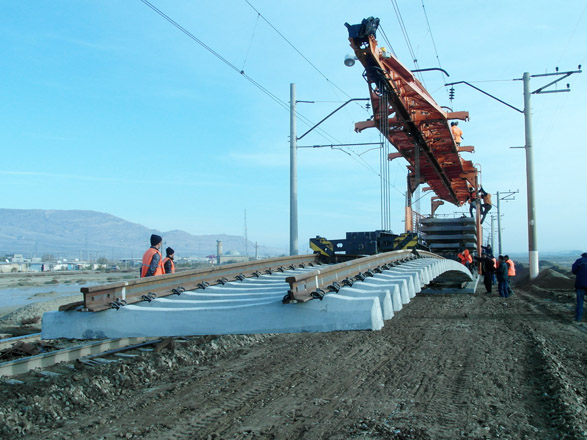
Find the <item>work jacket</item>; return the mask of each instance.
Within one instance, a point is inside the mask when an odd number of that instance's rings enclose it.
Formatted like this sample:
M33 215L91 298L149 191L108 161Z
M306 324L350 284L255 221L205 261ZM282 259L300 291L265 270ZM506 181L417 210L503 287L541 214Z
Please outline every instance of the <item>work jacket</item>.
M496 273L496 277L498 281L507 281L508 279L508 267L505 261L501 261L498 266Z
M492 275L495 271L495 267L493 259L488 257L477 257L477 256L473 258L482 265L482 274L485 275Z
M505 260L508 267L508 276L511 277L515 276L516 274L514 262L511 259Z
M154 247L150 247L143 255L141 270L141 277L163 275L165 272L162 261L162 257L161 253L158 249Z
M576 289L583 289L587 288L587 253L583 253L580 258L575 261L572 266L572 273L576 275L575 286Z
M166 257L163 261L164 271L166 274L171 273L175 273L175 267L173 259Z

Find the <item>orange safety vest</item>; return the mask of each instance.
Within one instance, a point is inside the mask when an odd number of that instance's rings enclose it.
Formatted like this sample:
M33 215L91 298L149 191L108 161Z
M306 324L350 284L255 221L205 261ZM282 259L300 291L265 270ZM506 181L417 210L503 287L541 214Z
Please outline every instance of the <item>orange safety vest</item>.
M465 265L466 261L466 258L463 253L458 253L457 256L458 259L461 264Z
M163 267L165 268L167 261L170 261L171 265L171 271L168 273L175 273L175 267L174 262L171 258L167 257L163 260Z
M512 277L516 275L515 267L514 262L510 259L509 258L506 262L508 266L508 277Z
M473 261L473 259L468 250L469 249L465 249L463 253L463 254L465 258L468 263L472 263Z
M153 276L161 275L165 274L163 263L161 257L161 253L158 249L151 247L144 253L142 261L141 277L145 277L146 275L152 260L155 253L159 253L160 259L158 265Z
M455 142L460 143L462 139L462 137L461 139L463 133L461 129L458 126L454 125L456 126L451 126L451 131L454 137L455 141Z

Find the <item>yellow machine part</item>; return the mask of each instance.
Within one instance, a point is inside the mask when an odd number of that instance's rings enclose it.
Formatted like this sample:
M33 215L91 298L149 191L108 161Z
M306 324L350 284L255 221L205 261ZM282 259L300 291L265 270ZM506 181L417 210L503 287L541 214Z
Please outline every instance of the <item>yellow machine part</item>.
M417 234L409 233L411 232L407 232L397 236L393 242L393 250L409 249L417 247L418 242L418 238Z
M312 251L317 252L325 256L332 256L334 253L334 247L332 243L328 240L324 238L320 237L315 237L317 238L310 239L310 247Z

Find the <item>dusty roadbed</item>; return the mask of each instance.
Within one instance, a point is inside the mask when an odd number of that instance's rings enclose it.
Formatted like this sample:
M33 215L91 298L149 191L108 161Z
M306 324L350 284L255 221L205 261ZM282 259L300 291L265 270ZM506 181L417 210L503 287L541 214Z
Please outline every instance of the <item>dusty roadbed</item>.
M0 384L0 438L47 438L249 439L451 439L460 438L483 439L587 439L587 326L571 325L573 291L540 288L518 292L507 300L480 292L475 295L419 295L378 332L339 332L323 334L247 335L190 338L168 350L97 367L61 368L59 377L41 377L33 372L19 378L23 384Z

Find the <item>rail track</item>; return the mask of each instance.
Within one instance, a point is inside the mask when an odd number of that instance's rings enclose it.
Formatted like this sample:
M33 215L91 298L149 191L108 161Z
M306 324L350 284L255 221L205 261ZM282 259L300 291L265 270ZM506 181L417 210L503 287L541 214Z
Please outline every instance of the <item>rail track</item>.
M279 274L289 285L289 290L283 299L284 303L306 302L315 299L319 299L331 292L337 292L344 286L350 286L382 271L422 257L441 258L433 254L423 252L416 254L409 251L394 251L332 264L324 264L318 255L308 255L279 258L249 263L233 264L210 269L180 272L175 274L83 288L84 301L63 306L60 310L70 310L75 309L98 312L112 308L120 308L128 304L176 294L192 289L204 290L213 283L220 287L234 280L243 281L247 278L258 278L262 274ZM167 344L171 339L136 337L109 339L80 344L57 340L47 344L41 340L40 333L21 337L0 340L0 353L12 352L12 358L0 364L0 376L11 377L40 368L47 368L62 362L87 362L94 358L108 356L147 345ZM30 346L39 346L38 353L27 356L27 350L18 350L18 346ZM290 276L280 273L292 271Z

